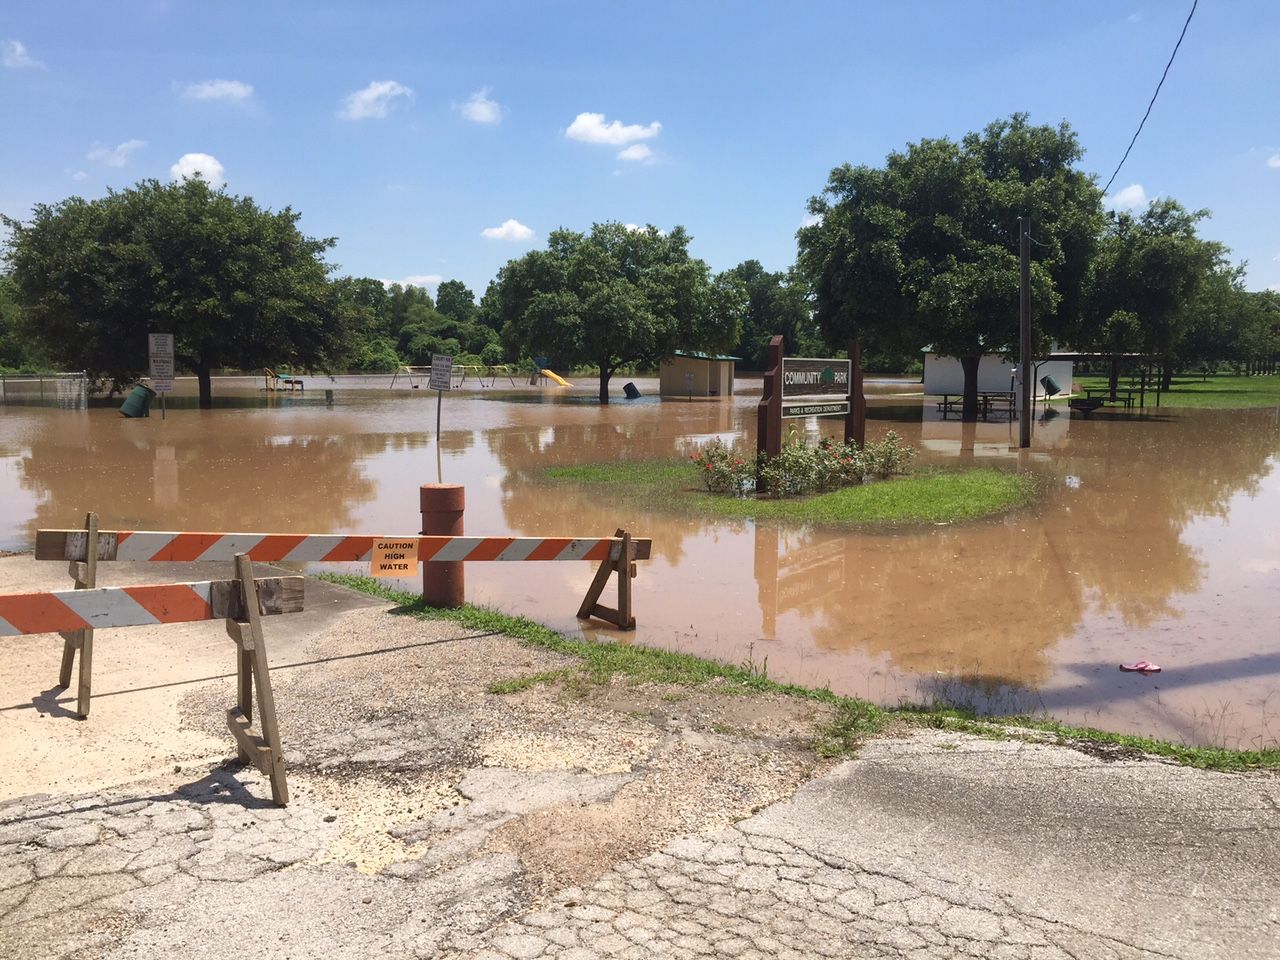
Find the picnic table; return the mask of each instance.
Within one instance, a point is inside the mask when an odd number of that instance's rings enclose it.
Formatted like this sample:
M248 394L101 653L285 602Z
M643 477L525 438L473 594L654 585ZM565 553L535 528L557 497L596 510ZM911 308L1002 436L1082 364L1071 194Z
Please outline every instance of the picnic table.
M1117 387L1115 393L1114 402L1120 403L1127 408L1131 408L1134 404L1137 391L1131 388ZM1112 402L1111 389L1105 388L1086 388L1085 392L1086 398L1093 399L1097 398L1107 402Z
M1016 419L1015 395L1013 391L979 391L977 395L979 416L984 420L988 420L993 412L1006 414L1010 420ZM937 402L937 409L941 412L944 419L952 413L961 413L963 405L963 394L954 394L944 393L941 400Z

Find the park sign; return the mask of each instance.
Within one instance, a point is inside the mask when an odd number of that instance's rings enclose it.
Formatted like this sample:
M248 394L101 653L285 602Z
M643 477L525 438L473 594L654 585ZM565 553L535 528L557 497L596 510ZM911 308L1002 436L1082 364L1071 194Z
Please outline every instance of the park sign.
M850 360L823 358L782 358L782 418L798 418L814 416L846 416L850 410L849 401L852 366Z
M429 388L439 391L450 390L452 373L453 357L449 355L432 354L431 370L429 380Z
M784 402L798 398L829 397L847 398L850 392L851 374L851 362L847 359L828 359L784 357L782 365L782 398Z
M172 333L152 333L148 335L149 341L149 371L152 389L156 392L163 394L171 392L174 373L174 358L173 337Z

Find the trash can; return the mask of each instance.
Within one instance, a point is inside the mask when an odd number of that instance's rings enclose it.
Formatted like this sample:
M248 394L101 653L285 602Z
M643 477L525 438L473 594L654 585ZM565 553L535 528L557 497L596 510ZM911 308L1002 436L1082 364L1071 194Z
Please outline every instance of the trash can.
M136 384L120 408L121 415L128 418L149 417L149 408L151 400L157 396L156 392L144 384Z
M623 391L626 398L632 400L639 398L641 395L639 389L631 382L629 382L624 385Z
M1047 375L1041 378L1040 382L1047 397L1052 397L1062 392L1060 386L1052 376Z

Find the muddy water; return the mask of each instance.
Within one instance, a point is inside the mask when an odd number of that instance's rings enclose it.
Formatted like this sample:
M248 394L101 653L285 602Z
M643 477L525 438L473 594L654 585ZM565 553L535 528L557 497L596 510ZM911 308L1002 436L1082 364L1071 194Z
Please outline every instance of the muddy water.
M38 527L73 526L94 509L106 528L401 533L417 531L417 486L443 477L467 485L467 533L604 535L621 526L654 539L654 560L642 566L634 597L640 626L632 641L766 666L770 675L891 702L939 697L985 709L1047 712L1064 720L1194 742L1242 746L1276 744L1280 730L1280 410L1080 418L1058 415L1037 422L1033 450L1016 452L1016 425L939 423L907 385L873 385L871 435L895 428L921 449L923 462L968 462L1041 473L1050 492L1035 509L987 522L875 534L642 515L596 494L530 484L525 476L546 466L684 454L710 436L753 438L755 396L705 402L620 402L603 409L563 391L516 389L465 390L444 398L444 432L434 437L435 397L424 390L387 390L385 381L335 381L336 403L328 408L317 391L264 405L254 385L218 387L233 405L217 410L172 409L167 420L126 421L111 411L0 407L0 548L27 549ZM577 633L583 629L573 615L593 571L585 564L469 564L467 597ZM1158 677L1119 673L1118 662L1149 659L1165 667Z

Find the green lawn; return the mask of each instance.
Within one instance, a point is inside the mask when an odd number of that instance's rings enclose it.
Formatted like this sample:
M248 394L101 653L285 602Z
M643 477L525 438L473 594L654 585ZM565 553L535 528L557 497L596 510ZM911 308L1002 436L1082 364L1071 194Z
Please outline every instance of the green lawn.
M1204 381L1199 375L1186 374L1173 377L1171 390L1160 395L1161 407L1184 408L1234 409L1256 407L1280 406L1280 375L1264 376L1251 376L1211 375ZM1106 376L1077 376L1074 381L1076 390L1107 388ZM1148 390L1145 400L1147 407L1155 407L1155 393ZM1122 376L1118 385L1128 387L1128 379Z
M543 470L542 479L549 483L607 489L610 497L622 497L652 511L683 513L730 520L763 519L838 525L889 526L970 520L1002 513L1031 503L1038 496L1038 482L1030 475L985 468L962 470L924 470L904 476L797 499L782 500L739 498L710 494L696 485L697 475L688 462L646 461L554 467Z

